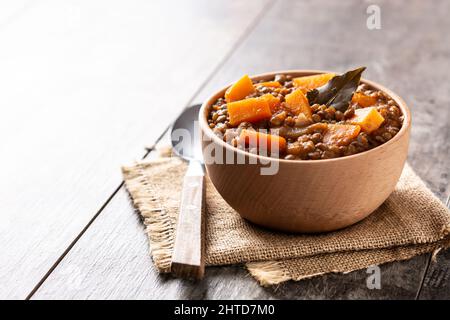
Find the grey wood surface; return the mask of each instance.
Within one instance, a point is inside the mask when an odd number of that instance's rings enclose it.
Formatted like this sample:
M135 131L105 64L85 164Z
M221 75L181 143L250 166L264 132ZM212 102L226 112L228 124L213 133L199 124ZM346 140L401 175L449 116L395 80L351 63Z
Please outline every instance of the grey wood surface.
M0 298L25 298L49 271L54 264L96 214L121 183L120 164L141 158L145 153L144 145L153 143L176 115L191 99L252 24L267 2L253 1L204 0L180 1L60 1L35 1L24 9L27 3L1 2L0 8L7 8L0 15L0 104L2 112L0 130L1 167L0 192L2 198L0 220Z
M159 70L158 79L167 72L172 56L144 66L139 81L130 83L140 89L131 100L119 94L135 74L129 71L130 65L121 60L129 51L109 58L109 65L98 66L92 79L77 78L64 89L59 80L67 75L76 75L76 70L63 70L45 77L48 92L31 92L25 97L17 90L19 75L36 75L25 81L25 88L31 89L52 58L61 68L70 66L57 54L73 48L63 38L64 32L51 34L63 43L53 47L57 52L49 58L41 58L45 46L36 46L37 57L21 66L17 78L10 79L0 72L0 86L10 88L6 98L0 97L0 105L17 103L13 111L7 110L6 129L0 126L0 133L17 132L10 140L0 142L0 148L13 148L14 154L25 158L20 162L13 162L13 157L0 160L12 170L0 184L0 190L7 200L6 210L14 217L20 215L27 228L23 231L15 228L1 235L0 249L8 254L1 256L0 280L8 285L0 290L0 297L22 297L30 292L41 276L42 282L31 295L33 299L58 298L68 299L131 298L157 299L166 298L233 298L292 299L323 298L349 299L362 298L398 298L405 299L450 298L449 277L450 251L441 253L433 263L430 254L381 266L382 286L381 290L369 290L366 285L367 273L363 270L344 275L335 274L263 289L240 267L207 268L205 280L199 284L160 275L153 269L143 228L123 187L113 194L120 184L119 165L145 154L141 146L152 143L168 122L154 120L162 109L171 120L192 94L200 90L193 100L200 102L217 87L234 80L243 73L253 74L278 69L311 68L341 71L360 65L368 66L365 77L390 87L404 98L411 108L413 123L409 162L437 196L444 201L449 193L450 157L450 92L448 88L450 64L450 21L446 18L450 8L449 1L377 1L381 8L382 26L381 30L367 30L366 23L368 1L278 1L272 6L252 3L233 20L222 25L232 27L233 33L218 23L213 31L196 30L204 36L193 48L207 48L214 42L214 52L183 53L190 61L189 66L177 64L181 69L183 83L193 82L170 97L172 102L166 103L164 91L159 98L165 105L153 111L146 110L159 91L151 90L157 84L152 71ZM133 19L126 20L124 31L112 22L116 5L108 16L120 41L101 42L100 53L110 53L112 44L124 42L149 54L151 45L144 40L140 47L124 36L146 24L133 25ZM8 33L15 24L11 23L6 30L0 25L0 39L15 48L0 53L0 67L13 74L13 68L25 59L13 39ZM191 14L216 21L221 18L221 6L192 10ZM43 120L55 111L61 100L65 104L59 115L71 120L52 126ZM83 101L82 97L92 97L93 91L88 94L70 92L70 88L100 89L110 81L115 81L92 101ZM119 111L119 101L136 108L137 118L129 118ZM57 97L48 98L49 106L34 111L32 107L42 104L54 85ZM65 171L46 183L40 181L54 168ZM127 81L116 80L123 74L103 74L112 66L122 70ZM66 33L81 37L85 33L66 25ZM29 115L17 129L17 118L26 111ZM71 150L70 145L80 146L80 141L90 144L84 149ZM25 166L30 160L31 153L39 170ZM98 25L89 20L83 28L85 32ZM169 81L177 81L180 72L170 73ZM64 94L75 98L69 109ZM35 19L34 7L23 14ZM245 30L256 21L256 26L248 35ZM87 50L87 44L78 38L77 43ZM73 128L82 123L85 133ZM73 12L55 5L62 13ZM42 122L51 127L38 130ZM87 42L92 45L99 39L94 37ZM217 66L213 78L206 77ZM24 104L37 100L26 110ZM101 125L102 130L94 130L94 124ZM56 146L59 154L48 151ZM31 174L31 181L20 180ZM182 31L172 30L168 37ZM115 116L105 117L112 109ZM94 120L86 120L92 112ZM34 71L26 74L27 67ZM220 64L220 57L227 59Z
M422 286L417 295L417 298L422 299L450 299L450 250L446 250L446 251L439 254L435 257L431 257L427 266L424 278L423 279ZM450 209L450 194L446 200L446 204Z

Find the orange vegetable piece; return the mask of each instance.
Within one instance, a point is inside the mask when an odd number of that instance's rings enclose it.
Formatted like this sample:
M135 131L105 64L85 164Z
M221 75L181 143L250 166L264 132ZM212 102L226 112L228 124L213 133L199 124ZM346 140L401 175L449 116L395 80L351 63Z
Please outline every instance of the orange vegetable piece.
M266 81L268 82L264 82L255 84L255 86L274 87L276 88L281 87L281 84L277 81Z
M241 78L235 83L230 87L227 90L225 94L225 99L227 103L230 102L237 101L243 99L255 91L252 81L249 77L248 75L245 75Z
M352 142L352 140L356 138L360 132L361 128L359 125L350 125L352 124L347 125L339 124L328 124L328 128L324 135L323 139L323 143L329 145L335 145L342 146L347 145Z
M244 129L241 132L239 139L240 143L245 143L247 146L261 148L270 151L282 153L285 152L287 144L286 139L280 136L273 135L251 130Z
M352 102L357 104L365 108L366 107L372 106L376 104L377 100L376 98L366 95L360 92L355 92L352 98Z
M266 100L267 99L255 98L246 99L228 103L227 106L229 118L229 122L231 126L236 126L242 122L246 121L251 122L256 122L265 119L269 119L272 115L269 104Z
M323 74L308 76L294 78L293 81L294 86L300 88L305 93L310 90L317 88L326 84L329 80L335 76L335 74L333 73L325 73L327 74Z
M263 99L265 99L268 103L272 113L275 113L279 108L281 104L280 99L276 97L271 94L266 94L258 98Z
M379 128L384 121L383 116L377 111L376 107L366 107L368 108L363 108L355 110L355 115L348 121L353 124L359 125L364 132L370 133Z
M312 117L312 112L307 98L300 88L291 93L287 95L286 94L285 101L286 109L292 113L298 116L301 112L305 115L307 119L311 119Z

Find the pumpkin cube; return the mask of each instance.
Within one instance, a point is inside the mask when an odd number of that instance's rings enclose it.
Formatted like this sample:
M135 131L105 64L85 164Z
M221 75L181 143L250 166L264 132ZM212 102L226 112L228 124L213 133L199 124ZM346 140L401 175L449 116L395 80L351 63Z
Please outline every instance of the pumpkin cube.
M277 88L281 87L281 84L277 81L266 81L268 82L264 82L255 84L255 86L262 86L266 87Z
M307 119L312 119L312 112L307 98L301 89L298 89L285 96L285 105L287 110L295 115L303 114L305 115Z
M323 74L308 76L294 78L293 81L294 86L300 88L305 93L313 89L320 87L324 85L336 75L333 73L325 73L327 74Z
M271 94L266 94L259 97L259 99L263 99L267 101L271 110L272 113L274 113L279 110L281 103L279 98L274 96Z
M372 97L360 92L355 92L352 98L352 102L357 104L365 108L376 104L377 100L376 98Z
M360 132L361 128L359 125L328 124L328 127L324 135L323 139L323 143L329 145L333 145L344 146L349 144L357 137Z
M280 153L284 153L286 149L287 144L285 138L275 135L268 134L261 132L245 129L240 132L239 141L247 146L252 147L257 147L259 151L260 149L264 149L270 152L276 153L276 152Z
M359 125L364 132L370 133L379 128L384 121L383 116L377 111L376 107L366 107L368 108L363 108L355 110L355 115L348 121L353 124Z
M244 99L247 96L251 94L255 91L252 81L247 74L242 77L239 80L226 90L225 95L225 99L227 103Z
M246 99L228 103L227 106L229 118L229 122L231 126L236 126L245 121L250 122L257 122L266 119L270 119L272 113L269 104L266 99L258 98L250 98Z

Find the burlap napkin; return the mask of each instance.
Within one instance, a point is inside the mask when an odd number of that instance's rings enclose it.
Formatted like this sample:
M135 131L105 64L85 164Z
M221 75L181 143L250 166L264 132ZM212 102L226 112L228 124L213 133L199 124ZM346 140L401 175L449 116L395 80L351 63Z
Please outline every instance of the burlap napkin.
M332 272L348 272L387 262L407 259L426 252L437 251L450 245L450 212L426 187L407 164L396 189L386 202L370 216L361 222L340 231L314 235L288 234L270 231L256 226L243 219L222 199L208 179L206 185L206 265L246 264L249 271L262 285L270 285L289 280L298 280ZM136 207L143 218L150 244L150 250L156 268L161 272L170 272L170 266L182 183L187 164L178 158L161 158L153 161L139 163L123 168L125 183Z

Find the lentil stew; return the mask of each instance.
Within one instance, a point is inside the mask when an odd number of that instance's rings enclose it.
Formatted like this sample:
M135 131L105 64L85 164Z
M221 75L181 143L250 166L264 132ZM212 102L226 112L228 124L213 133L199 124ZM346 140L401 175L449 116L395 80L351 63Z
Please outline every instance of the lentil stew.
M245 75L234 84L228 88L224 95L215 101L208 113L208 125L216 135L230 145L254 154L267 155L288 160L312 160L336 158L351 155L372 149L390 140L400 131L404 117L397 103L387 94L359 81L360 74L364 69L360 67L358 79L353 77L354 87L348 96L349 84L345 86L348 100L339 101L339 110L333 106L333 99L323 104L310 103L311 93L333 90L334 96L338 95L336 88L331 88L334 83L356 69L340 76L330 73L299 77L283 74L279 74L270 79L254 81Z

